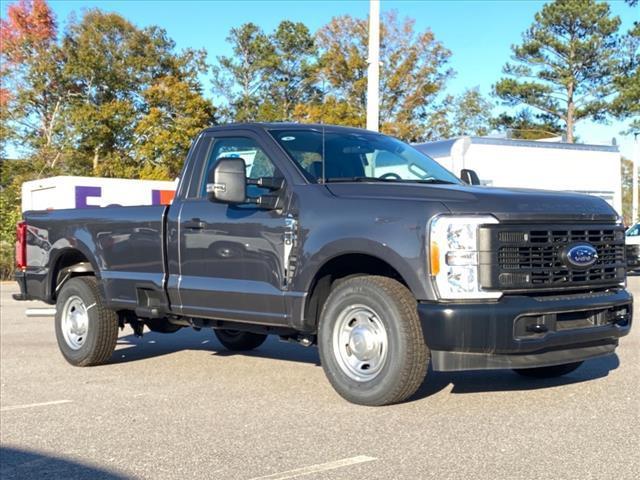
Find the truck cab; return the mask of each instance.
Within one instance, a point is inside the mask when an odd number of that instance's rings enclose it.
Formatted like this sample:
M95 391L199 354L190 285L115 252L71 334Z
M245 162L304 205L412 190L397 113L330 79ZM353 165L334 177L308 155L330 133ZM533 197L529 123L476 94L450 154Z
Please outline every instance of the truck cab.
M322 365L332 386L347 400L365 405L383 405L408 399L422 383L430 363L435 371L507 368L528 376L557 376L576 370L584 360L614 353L619 338L629 333L633 299L625 287L624 230L615 211L605 201L587 195L467 185L427 156L397 139L358 129L320 125L276 124L240 124L208 128L195 139L182 173L174 201L170 206L116 207L27 213L19 228L17 281L22 285L18 299L38 299L56 305L56 331L62 355L73 365L84 366L107 362L115 346L118 328L130 324L139 335L147 328L168 333L184 327L213 328L223 345L235 351L257 348L269 334L319 348Z

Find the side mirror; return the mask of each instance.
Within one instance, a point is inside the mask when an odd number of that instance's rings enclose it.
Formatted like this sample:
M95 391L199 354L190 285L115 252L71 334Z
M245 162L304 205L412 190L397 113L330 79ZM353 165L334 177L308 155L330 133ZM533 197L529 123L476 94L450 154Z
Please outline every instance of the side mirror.
M220 158L210 172L207 180L206 191L209 200L223 203L234 204L246 203L246 164L242 158L234 157L232 158Z
M481 185L480 180L477 174L474 170L468 169L462 169L460 174L460 178L461 178L463 182L469 185Z

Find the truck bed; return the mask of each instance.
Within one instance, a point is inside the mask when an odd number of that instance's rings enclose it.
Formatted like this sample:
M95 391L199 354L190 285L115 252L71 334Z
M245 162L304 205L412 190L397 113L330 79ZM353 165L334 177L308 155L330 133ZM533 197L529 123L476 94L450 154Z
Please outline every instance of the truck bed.
M66 263L66 257L74 249L80 251L87 259L91 259L93 269L101 279L106 299L113 308L131 308L137 304L137 288L144 286L156 291L162 291L164 278L163 221L168 206L134 206L126 207L114 206L112 207L25 212L25 217L28 227L27 234L29 238L27 255L28 261L27 271L33 274L29 276L28 291L29 295L50 300L55 289L58 269Z

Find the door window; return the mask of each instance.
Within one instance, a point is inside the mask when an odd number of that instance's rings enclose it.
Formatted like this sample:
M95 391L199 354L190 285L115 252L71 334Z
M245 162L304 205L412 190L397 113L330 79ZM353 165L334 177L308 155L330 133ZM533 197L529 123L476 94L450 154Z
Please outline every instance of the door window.
M207 160L205 174L203 178L200 190L200 196L206 196L206 181L219 158L239 157L245 161L247 178L254 179L266 177L271 178L280 176L276 171L275 167L262 148L258 145L256 141L248 137L227 137L223 138L215 139ZM248 196L255 196L265 193L264 189L250 184L247 189Z

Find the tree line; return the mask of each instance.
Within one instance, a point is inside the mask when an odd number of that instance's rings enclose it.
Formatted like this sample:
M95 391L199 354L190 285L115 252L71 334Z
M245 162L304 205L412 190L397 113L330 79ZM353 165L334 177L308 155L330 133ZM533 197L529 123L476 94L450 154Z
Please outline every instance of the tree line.
M6 19L0 22L0 135L2 216L0 242L12 244L14 223L19 214L19 185L26 179L63 174L73 174L155 179L168 179L177 176L193 136L204 127L222 122L269 121L319 122L364 127L366 108L368 20L341 14L313 33L303 23L284 20L270 33L250 22L231 29L227 38L232 53L208 64L206 50L179 49L164 29L154 26L140 28L118 14L93 9L70 19L62 30L46 0L20 0L8 6ZM515 138L538 138L562 134L572 143L576 123L585 120L631 119L631 128L640 129L640 24L626 32L621 30L621 19L611 13L608 3L594 0L554 0L543 6L512 51L512 56L487 98L474 85L455 97L447 93L447 83L455 74L450 65L451 52L429 29L418 30L411 18L400 18L396 12L384 12L381 23L380 130L408 141L423 141L509 130ZM637 0L626 0L630 9L637 8ZM6 161L7 156L18 156L26 161ZM2 258L11 256L4 247Z

